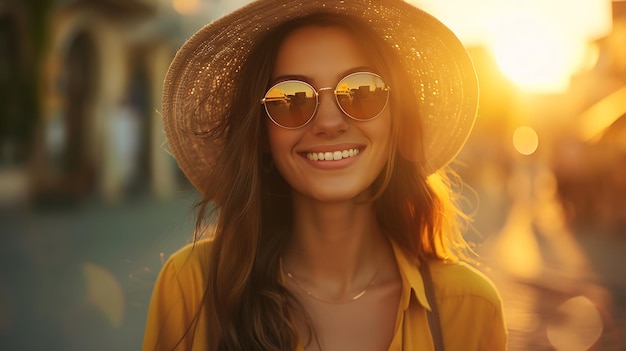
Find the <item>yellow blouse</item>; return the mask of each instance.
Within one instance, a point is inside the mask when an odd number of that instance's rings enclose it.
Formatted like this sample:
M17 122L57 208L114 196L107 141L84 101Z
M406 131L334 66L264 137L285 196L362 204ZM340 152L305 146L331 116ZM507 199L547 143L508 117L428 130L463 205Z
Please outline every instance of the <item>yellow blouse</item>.
M199 308L205 289L205 271L212 245L211 240L203 240L182 249L171 256L163 267L155 284L148 314L142 351L167 350L187 350L200 351L207 350L203 308ZM498 351L507 349L507 337L500 296L491 281L479 271L464 263L453 263L438 262L430 264L435 292L438 304L445 351ZM388 351L410 350L434 350L425 310L430 309L417 263L410 262L400 249L394 245L395 255L402 279L402 291L396 317L395 333ZM186 332L199 310L198 322L194 336ZM301 344L296 351L304 351Z

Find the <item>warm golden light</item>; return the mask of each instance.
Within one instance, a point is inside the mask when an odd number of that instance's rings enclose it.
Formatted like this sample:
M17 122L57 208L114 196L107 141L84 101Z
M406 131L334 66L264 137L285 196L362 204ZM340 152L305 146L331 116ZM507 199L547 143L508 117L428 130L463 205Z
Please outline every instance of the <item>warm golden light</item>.
M494 5L495 0L474 0L470 1L466 0L404 0L432 14L453 30L456 35L462 40L465 45L472 46L480 46L484 44L487 36L484 29L484 23Z
M602 132L614 122L623 114L624 108L624 101L626 101L626 87L623 87L608 96L599 102L593 105L581 115L579 127L579 134L582 140L595 142L601 136Z
M588 48L591 42L608 34L612 27L612 9L611 0L582 0L578 1L564 0L471 0L407 0L431 13L440 19L454 31L467 46L486 46L497 59L498 65L507 76L522 89L534 92L547 93L558 93L568 89L570 77L584 68L589 68L589 58L593 56L593 48Z
M527 126L523 126L516 129L513 135L513 146L520 154L525 155L530 155L534 153L538 148L539 140L538 136L535 130Z
M533 13L516 13L502 14L498 19L493 21L491 49L501 70L506 75L522 88L538 92L553 92L566 90L569 85L570 75L581 67L585 57L584 42L563 31L563 28L554 26L548 19Z
M172 0L172 7L180 14L184 15L188 15L193 13L200 9L200 0Z
M533 279L540 275L544 265L543 259L533 224L533 204L532 199L533 185L531 177L521 169L517 169L511 176L507 188L511 198L515 199L510 209L506 222L496 237L494 252L501 270L513 276L528 279Z

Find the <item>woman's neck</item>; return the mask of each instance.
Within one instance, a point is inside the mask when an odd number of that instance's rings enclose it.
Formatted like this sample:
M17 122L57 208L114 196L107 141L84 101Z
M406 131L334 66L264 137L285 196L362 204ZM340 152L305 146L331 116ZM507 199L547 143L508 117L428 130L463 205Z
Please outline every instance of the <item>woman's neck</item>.
M377 271L382 263L392 255L389 245L378 224L372 202L356 203L352 202L334 203L324 203L294 200L294 224L292 240L283 257L283 267L305 285L315 290L321 287L330 289L333 295L348 294L368 282Z

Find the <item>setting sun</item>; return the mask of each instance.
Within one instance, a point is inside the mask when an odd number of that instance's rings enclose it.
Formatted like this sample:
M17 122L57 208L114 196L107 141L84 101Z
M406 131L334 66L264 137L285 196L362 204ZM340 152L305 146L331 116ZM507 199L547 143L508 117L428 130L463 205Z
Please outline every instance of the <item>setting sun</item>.
M501 71L521 87L535 91L561 91L567 88L571 73L577 70L584 58L584 47L582 42L578 42L560 28L554 26L543 18L529 14L516 13L504 15L494 22L492 49Z
M467 46L482 46L488 48L502 72L523 90L541 93L559 93L569 89L570 77L593 64L593 48L590 43L608 34L612 28L611 0L590 0L580 1L558 0L528 0L524 1L510 0L477 0L473 1L453 0L408 0L409 2L419 5L441 19L456 33Z

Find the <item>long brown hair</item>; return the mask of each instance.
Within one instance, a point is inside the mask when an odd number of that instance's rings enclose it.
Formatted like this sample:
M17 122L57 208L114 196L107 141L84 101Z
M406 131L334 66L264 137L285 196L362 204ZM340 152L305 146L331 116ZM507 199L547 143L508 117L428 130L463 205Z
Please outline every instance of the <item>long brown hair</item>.
M299 339L293 317L294 313L304 315L302 307L281 283L280 258L289 240L293 215L288 184L272 166L267 139L265 115L259 102L269 85L276 55L284 38L294 29L310 25L330 25L345 28L361 42L367 42L366 51L376 67L391 87L392 145L398 145L401 140L412 140L418 153L422 152L417 100L395 51L365 24L356 19L324 14L319 14L284 23L256 44L243 64L228 118L214 133L223 133L225 142L216 164L211 184L198 206L197 234L210 223L215 223L213 250L207 269L208 280L202 307L207 319L207 330L210 350L287 350L295 348ZM456 223L455 210L441 174L427 176L419 162L405 158L396 147L391 147L389 161L373 185L373 201L381 227L388 236L416 260L443 258L450 255L448 241L462 242ZM315 339L313 329L309 326L310 336ZM406 136L408 120L411 134ZM438 192L434 184L443 185Z

